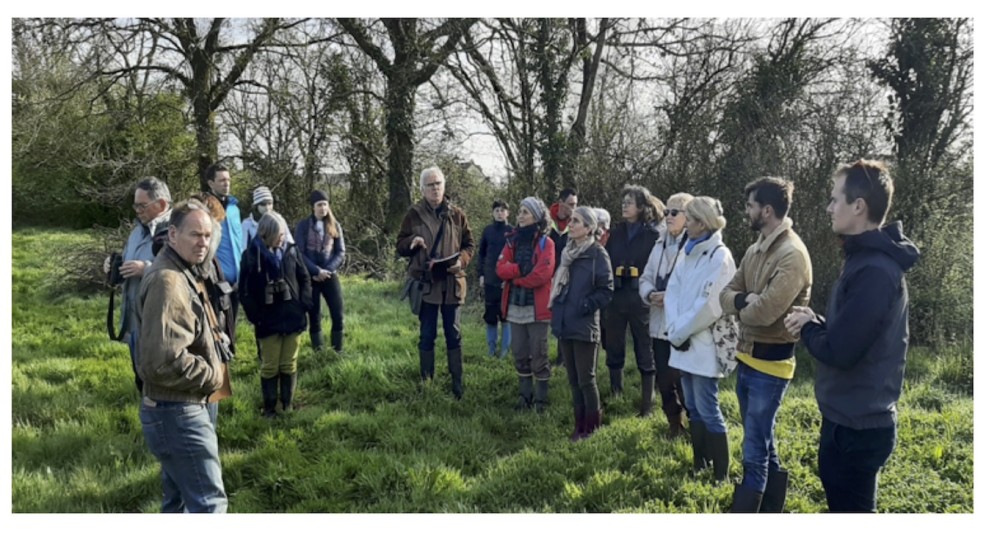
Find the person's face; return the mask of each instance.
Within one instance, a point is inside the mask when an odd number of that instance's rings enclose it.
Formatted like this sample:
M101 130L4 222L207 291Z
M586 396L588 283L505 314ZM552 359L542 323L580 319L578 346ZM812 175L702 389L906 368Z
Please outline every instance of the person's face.
M231 182L229 171L217 171L214 180L207 181L209 186L215 195L220 196L228 196L230 192Z
M314 216L318 219L322 219L326 217L329 212L329 205L328 201L322 200L313 204L313 208Z
M519 227L526 227L535 224L537 221L533 214L525 207L521 206L518 213L517 218L517 222Z
M574 211L571 215L567 227L567 232L570 239L575 240L582 240L591 232L591 228L587 227L582 218Z
M270 248L278 248L284 243L285 239L285 231L281 230L278 235L273 238L267 246Z
M622 201L622 217L629 222L634 222L638 219L639 213L639 209L634 199L631 195L626 195Z
M273 210L273 201L265 201L267 202L260 203L255 206L259 215L262 216L267 213Z
M492 210L494 221L499 222L506 222L509 215L508 209L501 207L497 207Z
M745 207L750 227L754 231L759 231L765 226L764 215L764 209L756 200L756 192L752 192L748 198Z
M861 204L861 198L856 199L853 203L848 203L844 191L844 186L846 179L846 174L839 174L835 178L831 193L830 201L826 210L831 218L832 230L838 234L855 234L863 227L865 216Z
M558 215L560 219L565 219L571 215L578 205L577 195L569 195L566 199L559 202Z
M165 211L166 203L164 200L152 200L147 191L137 187L134 196L133 208L137 217L142 224L147 224Z
M694 238L698 238L702 236L706 233L708 228L698 220L694 218L686 218L686 226L689 237Z
M441 177L437 175L432 175L427 178L422 190L424 197L431 205L436 206L440 204L443 201L445 192L445 180Z
M673 236L678 236L684 230L687 220L684 209L681 203L675 201L667 204L665 212L668 232Z
M202 263L205 259L208 253L212 235L212 222L210 216L202 210L193 210L183 220L180 227L170 227L168 234L168 238L171 245L181 258L190 264L195 265Z

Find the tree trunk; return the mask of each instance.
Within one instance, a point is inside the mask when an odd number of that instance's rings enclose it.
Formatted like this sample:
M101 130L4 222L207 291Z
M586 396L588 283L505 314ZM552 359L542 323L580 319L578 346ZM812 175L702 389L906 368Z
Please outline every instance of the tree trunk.
M415 109L415 86L409 83L406 73L394 72L388 78L386 101L387 118L386 123L386 131L389 154L387 176L388 198L386 208L384 230L388 233L396 233L408 207L412 204L410 174L412 169L414 128L413 121Z

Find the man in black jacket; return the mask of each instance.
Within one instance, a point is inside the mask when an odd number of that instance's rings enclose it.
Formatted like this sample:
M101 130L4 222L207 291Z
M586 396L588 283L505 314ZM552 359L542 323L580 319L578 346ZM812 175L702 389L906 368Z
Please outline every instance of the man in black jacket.
M877 475L895 447L897 424L896 404L901 393L908 341L908 296L904 273L918 261L920 251L903 235L900 221L883 226L893 193L893 182L882 162L860 160L837 171L827 212L831 215L833 231L842 237L845 260L842 272L831 291L825 319L806 307L796 307L785 319L786 326L793 334L801 331L801 339L816 360L815 393L822 416L818 464L830 512L876 512Z
M501 316L502 283L496 272L497 261L506 243L507 235L513 231L513 227L508 223L509 209L507 203L501 200L495 200L492 205L493 222L483 230L478 250L477 269L480 285L483 290L485 307L483 318L485 322L489 355L504 358L510 349L511 339L511 327ZM498 324L503 321L499 350L497 345L498 335Z

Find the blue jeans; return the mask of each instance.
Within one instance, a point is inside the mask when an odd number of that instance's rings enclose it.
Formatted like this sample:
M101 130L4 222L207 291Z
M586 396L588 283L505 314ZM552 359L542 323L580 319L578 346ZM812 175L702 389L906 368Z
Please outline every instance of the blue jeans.
M206 404L171 402L157 402L155 407L147 405L148 399L144 397L140 409L140 418L145 439L150 450L161 463L161 480L163 492L161 511L167 513L192 512L225 513L229 505L223 484L216 432Z
M446 305L430 304L422 301L419 317L420 323L420 335L418 347L422 351L433 351L437 332L437 324L438 312L440 309L447 350L461 348L461 342L459 304Z
M681 379L682 389L685 400L685 405L688 411L689 421L699 421L704 423L708 432L713 433L727 433L727 428L719 405L718 392L718 379L682 372Z
M877 494L877 476L894 449L896 442L896 426L859 430L836 424L824 417L822 421L818 459L819 472L830 512L876 512Z
M775 436L776 415L790 381L758 371L740 361L737 370L736 392L744 431L743 448L743 486L751 491L764 492L769 473L780 469Z

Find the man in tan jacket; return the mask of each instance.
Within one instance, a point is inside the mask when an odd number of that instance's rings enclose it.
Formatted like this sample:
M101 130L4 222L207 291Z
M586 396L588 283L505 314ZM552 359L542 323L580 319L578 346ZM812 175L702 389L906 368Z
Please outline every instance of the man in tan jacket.
M474 249L472 234L465 213L445 197L445 176L437 166L421 171L420 182L423 199L412 205L404 217L397 239L397 252L401 256L410 258L407 274L421 282L423 297L419 314L420 328L419 348L421 376L425 380L434 378L434 348L437 331L437 318L440 310L446 343L448 366L452 381L452 391L456 399L461 399L463 394L460 319L460 307L464 302L466 291L466 278L465 269L470 263Z
M160 462L163 493L162 512L226 512L228 503L223 484L216 431L208 409L210 396L223 386L224 370L215 346L218 327L200 272L201 266L209 252L213 230L212 220L206 207L197 201L185 201L174 208L169 221L168 234L169 243L146 270L139 290L139 305L141 311L136 369L144 384L140 416L144 436L150 450Z
M746 210L751 228L761 233L758 240L748 248L733 279L720 293L720 301L725 313L737 316L740 326L740 339L737 349L738 361L736 391L744 430L743 451L743 482L736 487L731 512L782 512L789 474L780 467L774 435L776 414L795 369L794 347L798 337L788 333L783 320L794 306L808 305L812 280L811 261L806 247L792 228L792 220L786 217L791 204L794 187L790 181L775 177L762 177L745 186Z

